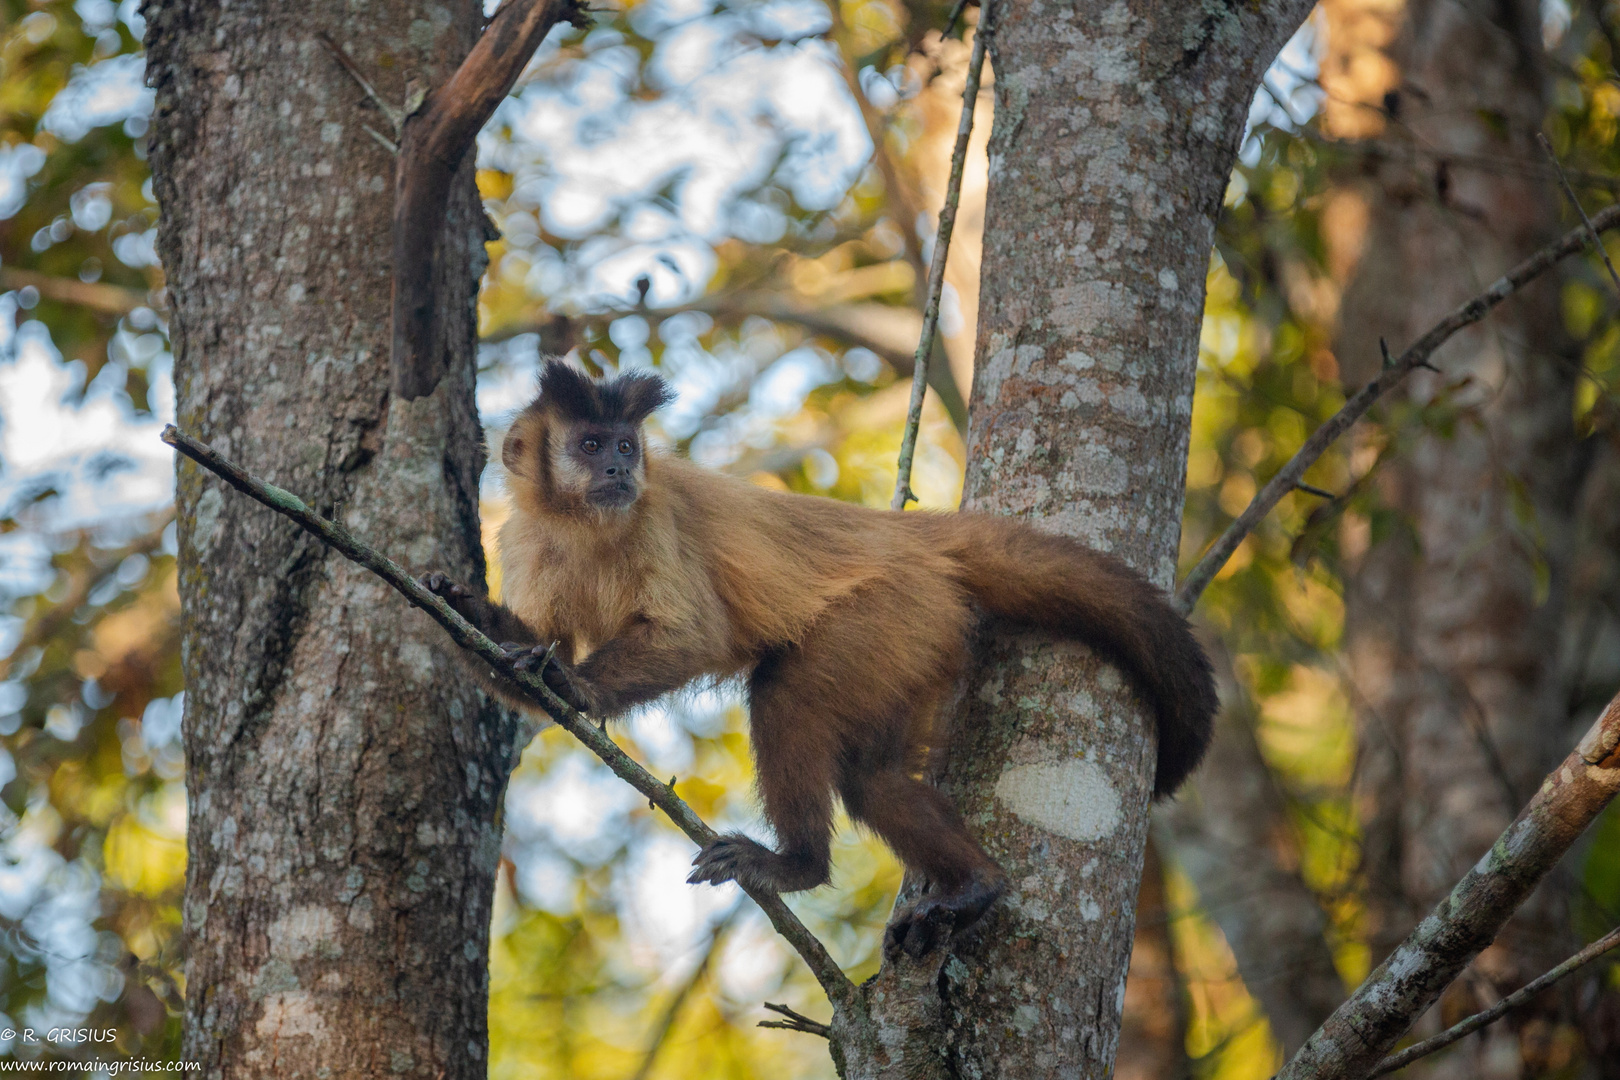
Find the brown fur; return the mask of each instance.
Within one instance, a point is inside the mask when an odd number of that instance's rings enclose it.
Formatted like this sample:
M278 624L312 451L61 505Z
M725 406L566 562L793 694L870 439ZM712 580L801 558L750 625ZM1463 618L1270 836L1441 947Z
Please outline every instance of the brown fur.
M973 514L891 513L826 499L780 493L711 472L676 457L636 455L633 502L603 508L587 493L599 464L574 444L613 416L578 417L583 377L554 363L543 378L541 396L513 423L504 451L515 506L499 535L505 609L485 603L479 615L506 634L523 627L522 645L558 642L571 684L593 715L611 717L700 678L746 678L760 794L779 843L775 852L744 837L728 837L699 855L693 880L736 880L780 890L811 888L828 881L832 794L933 885L933 899L908 914L917 931L889 941L915 953L980 915L1001 889L1002 872L972 839L949 800L918 779L942 688L952 687L965 662L977 604L995 616L1086 641L1122 664L1157 711L1159 732L1158 794L1168 794L1196 764L1208 740L1215 693L1207 662L1184 622L1154 587L1115 558L1013 520Z

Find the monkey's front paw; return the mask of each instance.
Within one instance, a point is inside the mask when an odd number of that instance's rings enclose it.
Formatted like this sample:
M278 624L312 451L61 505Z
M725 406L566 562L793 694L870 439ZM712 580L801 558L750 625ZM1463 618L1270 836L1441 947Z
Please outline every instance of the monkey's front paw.
M1004 879L976 877L967 884L954 890L936 892L931 890L896 912L885 932L883 948L885 960L893 964L903 953L913 959L919 959L948 944L952 938L974 926L1005 889Z

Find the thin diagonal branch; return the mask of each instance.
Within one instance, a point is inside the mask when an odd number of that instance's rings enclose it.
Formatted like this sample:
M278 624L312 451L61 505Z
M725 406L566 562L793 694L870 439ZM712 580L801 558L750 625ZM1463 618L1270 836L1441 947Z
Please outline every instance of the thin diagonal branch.
M963 96L963 103L944 203L939 216L937 236L932 255L922 329L914 360L911 397L899 455L895 490L891 502L891 510L903 510L907 502L916 500L909 485L927 384L928 361L934 345L949 247L958 209L966 155L971 135L987 41L990 36L989 4L987 0L981 8L981 19L974 37Z
M1384 1059L1366 1078L1371 1080L1402 1068L1449 1045L1494 1022L1515 1008L1527 1002L1544 990L1620 946L1620 928L1616 928L1549 971L1503 999L1494 1006L1462 1021L1443 1032Z
M1310 467L1340 435L1350 428L1374 403L1401 383L1413 369L1430 366L1429 357L1456 332L1478 321L1514 293L1586 244L1589 229L1585 224L1535 253L1485 290L1450 313L1402 353L1387 363L1382 372L1353 395L1335 415L1313 432L1295 455L1265 484L1242 513L1211 546L1185 578L1174 601L1183 614L1191 611L1204 591L1244 539L1287 493L1294 490ZM1601 231L1620 225L1620 203L1603 209L1591 220L1590 231Z
M420 107L404 116L396 172L393 226L392 370L393 394L408 400L430 394L443 375L443 351L438 340L440 302L436 270L452 180L479 131L505 97L541 42L559 21L583 26L585 15L580 0L505 0L449 82L431 92Z
M1620 695L1616 695L1573 751L1545 780L1535 795L1482 858L1314 1034L1277 1075L1277 1080L1360 1080L1380 1065L1388 1051L1468 964L1493 941L1503 925L1620 790Z
M517 670L501 648L392 560L353 535L347 528L318 514L294 494L252 476L218 454L212 447L168 424L161 435L163 441L253 499L286 516L349 559L370 570L437 622L461 648L471 653L522 690L526 697L595 754L614 772L665 813L694 842L705 847L719 836L671 788L647 772L591 721L568 706L545 685L538 673ZM743 886L744 890L766 914L779 934L794 947L836 1007L852 1002L857 990L820 943L775 893Z
M740 908L735 904L712 930L700 961L691 974L674 993L663 1012L645 1051L641 1064L631 1080L647 1080L661 1050L666 1042L683 1007L706 977L726 933L735 921Z
M1620 294L1620 277L1597 231L1570 183L1569 179L1550 142L1543 132L1537 132L1537 139L1555 169L1564 193L1586 226L1589 241L1596 253L1600 255L1617 293Z

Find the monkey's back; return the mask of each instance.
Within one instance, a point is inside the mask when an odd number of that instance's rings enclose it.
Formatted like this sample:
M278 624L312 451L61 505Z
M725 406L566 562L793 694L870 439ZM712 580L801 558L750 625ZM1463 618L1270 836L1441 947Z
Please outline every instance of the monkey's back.
M854 603L872 604L909 596L911 618L964 604L965 596L956 584L958 569L908 518L922 517L875 510L829 498L780 492L720 474L675 457L658 457L649 462L650 486L666 493L676 510L679 531L696 539L696 554L709 568L715 590L727 607L736 633L763 648L797 641L830 611Z

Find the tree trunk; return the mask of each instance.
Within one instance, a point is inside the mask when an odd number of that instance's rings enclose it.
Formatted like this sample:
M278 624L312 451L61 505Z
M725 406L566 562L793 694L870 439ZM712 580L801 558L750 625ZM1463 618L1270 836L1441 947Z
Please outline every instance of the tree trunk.
M1285 1057L1291 1056L1344 999L1344 990L1325 936L1328 917L1299 874L1299 850L1280 794L1255 737L1256 710L1234 678L1229 657L1219 655L1216 666L1223 702L1209 756L1182 796L1161 810L1158 820L1172 840L1176 861L1198 890L1201 905L1220 928L1235 957L1245 987L1260 1004Z
M1576 501L1585 463L1571 422L1577 351L1562 330L1557 281L1549 279L1526 290L1436 358L1444 374L1415 372L1392 415L1397 451L1378 479L1379 497L1390 511L1347 583L1347 645L1359 714L1364 860L1375 964L1490 846L1572 739L1554 648L1566 603ZM1556 181L1449 166L1427 156L1379 161L1364 191L1370 214L1363 254L1346 297L1337 354L1348 386L1360 385L1377 369L1381 335L1397 350L1507 266L1561 232ZM1437 0L1410 0L1397 36L1385 48L1397 74L1375 100L1394 117L1381 137L1438 151L1542 162L1534 137L1545 110L1538 6L1528 1L1475 9ZM1571 952L1561 902L1544 887L1475 966L1504 994ZM1452 1056L1434 1063L1434 1074L1519 1075L1518 1053ZM1475 1005L1466 980L1451 990L1468 1010ZM1498 1024L1485 1039L1514 1040L1514 1027ZM1350 20L1334 17L1329 37Z
M1025 516L1045 529L1081 537L1124 558L1165 588L1173 581L1205 277L1214 228L1252 94L1263 70L1311 7L1301 0L1232 8L1002 0L980 22L991 29L996 98L964 507ZM921 1032L904 1067L920 1069L923 1054L941 1055L933 1071L980 1077L1107 1077L1115 1055L1152 788L1155 747L1150 718L1119 673L1083 647L993 631L980 644L981 665L965 690L942 783L1011 878L1010 894L935 976L903 961L868 991L878 1030Z
M500 837L495 822L512 751L515 720L464 681L437 628L369 574L189 465L178 484L190 861L184 910L187 990L185 1057L213 1076L394 1075L469 1079L487 1074L487 925ZM201 0L147 0L149 80L158 92L150 158L162 214L159 242L168 284L180 424L257 474L292 489L413 569L442 568L469 581L483 578L476 495L483 458L474 402L474 289L483 264L484 221L468 163L456 179L443 251L445 379L430 396L408 402L389 399L390 221L394 160L361 126L389 127L318 39L327 34L389 101L405 102L407 80L440 84L470 47L481 21L477 3L375 0L363 6L268 0L222 5Z

